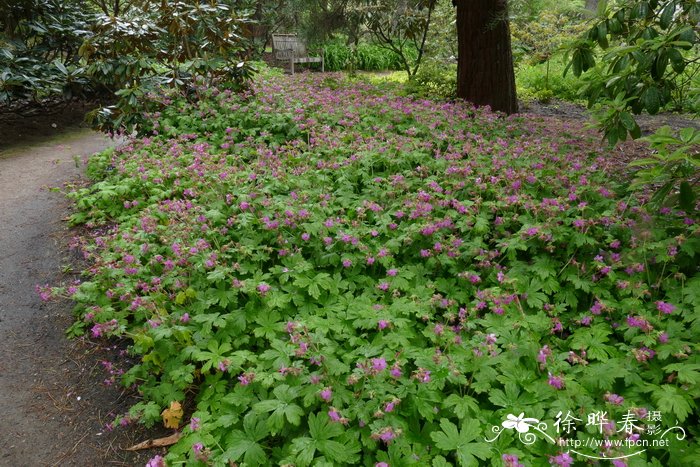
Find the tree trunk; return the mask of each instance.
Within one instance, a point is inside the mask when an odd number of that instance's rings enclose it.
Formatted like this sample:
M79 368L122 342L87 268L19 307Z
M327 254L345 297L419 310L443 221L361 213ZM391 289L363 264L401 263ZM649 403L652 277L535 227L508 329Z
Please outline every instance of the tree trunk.
M458 65L457 80L457 96L473 103L478 106L490 106L492 110L501 111L509 115L518 111L507 9L507 0L457 0Z
M593 13L596 13L597 11L599 0L586 0L585 3L585 9Z

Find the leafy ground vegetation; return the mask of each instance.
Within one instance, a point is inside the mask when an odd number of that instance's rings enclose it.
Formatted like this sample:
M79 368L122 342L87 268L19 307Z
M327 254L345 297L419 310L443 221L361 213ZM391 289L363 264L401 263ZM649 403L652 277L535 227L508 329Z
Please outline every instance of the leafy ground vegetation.
M632 455L635 441L662 437L669 443L612 463L617 466L690 465L699 458L697 399L700 395L698 236L697 212L647 208L648 192L627 193L625 166L578 129L501 116L464 104L411 99L339 75L301 74L293 78L265 75L243 94L204 88L194 107L174 97L162 96L164 110L149 116L151 135L93 157L88 170L95 183L72 194L78 209L72 220L91 227L81 246L91 265L82 284L52 290L54 296L68 295L80 305L72 333L127 340L140 362L120 376L125 385L138 388L144 399L114 424L162 422L184 434L164 458L156 455L148 465L434 465L573 465L574 460ZM574 448L547 441L601 439L603 445ZM525 444L536 428L545 434Z

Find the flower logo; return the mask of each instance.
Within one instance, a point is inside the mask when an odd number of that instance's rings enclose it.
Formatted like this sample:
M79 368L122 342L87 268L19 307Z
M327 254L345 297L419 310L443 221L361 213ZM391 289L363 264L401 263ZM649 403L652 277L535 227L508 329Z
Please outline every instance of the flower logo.
M521 433L526 433L530 430L531 424L539 423L539 420L534 418L525 418L524 413L520 413L517 417L512 414L507 414L507 419L502 422L502 426L507 429L514 429Z
M556 444L556 440L542 430L547 430L547 423L541 421L535 418L526 418L522 412L517 416L509 413L501 424L501 426L495 425L491 427L491 432L496 435L491 439L483 438L488 442L493 442L506 430L517 430L520 441L527 445L531 445L537 441L538 434L529 431L532 429L540 434L550 442Z

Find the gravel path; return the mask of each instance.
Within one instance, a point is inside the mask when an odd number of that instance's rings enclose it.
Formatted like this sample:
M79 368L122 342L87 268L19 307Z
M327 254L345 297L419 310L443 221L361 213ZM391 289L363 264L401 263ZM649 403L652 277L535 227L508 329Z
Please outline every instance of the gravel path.
M66 244L69 234L63 219L68 213L68 203L61 193L50 190L80 175L74 156L82 158L109 146L111 142L106 137L85 129L75 129L37 145L11 149L0 153L0 408L0 466L21 466L64 465L89 466L126 464L104 460L114 439L112 434L102 433L108 410L115 408L120 396L118 389L107 388L99 383L104 378L96 352L64 338L65 330L71 319L70 305L66 303L42 303L35 290L35 284L56 284L63 279L61 271L71 263Z

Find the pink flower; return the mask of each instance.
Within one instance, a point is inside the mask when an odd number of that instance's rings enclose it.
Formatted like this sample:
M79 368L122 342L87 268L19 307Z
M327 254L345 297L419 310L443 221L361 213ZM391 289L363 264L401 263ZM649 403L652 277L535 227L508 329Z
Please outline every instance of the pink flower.
M606 393L604 397L606 401L614 405L620 405L624 402L624 398L623 397L616 394L610 393Z
M559 466L560 467L569 467L573 464L574 460L568 453L561 453L556 456L551 456L549 460L550 464Z
M553 325L551 331L553 333L563 332L563 327L561 321L557 318L553 318L552 321L553 321Z
M36 285L35 288L36 291L39 295L42 301L48 301L51 297L52 293L50 288L47 283L46 285L42 286Z
M418 381L422 383L426 383L430 382L431 378L431 376L430 378L431 373L430 371L422 368L420 368L415 372L414 376Z
M627 323L629 327L635 327L640 329L645 332L649 332L649 331L653 330L653 326L651 326L647 320L642 317L628 316L627 319Z
M381 358L375 358L371 359L372 369L377 372L381 371L387 368L387 364L385 359L380 357Z
M400 402L397 400L393 400L384 405L384 412L390 413L391 411L392 413L396 406Z
M156 456L150 459L146 465L146 467L166 467L167 465L163 457L159 455L156 455Z
M563 389L564 385L564 381L561 377L553 375L550 372L548 375L548 384L558 390L559 390Z
M655 351L644 346L643 346L638 349L632 349L633 354L637 360L637 361L641 362L645 362L649 360L654 358L655 354Z
M389 444L390 441L394 439L398 436L399 432L395 431L392 427L385 427L379 431L372 434L371 438L376 440L380 440L386 444Z
M330 408L328 412L328 415L332 422L337 422L341 421L341 416L339 412L334 408Z
M242 386L246 386L250 384L255 378L255 375L252 373L244 373L237 378Z
M675 306L669 303L662 301L658 301L657 300L656 305L657 310L665 314L671 314L675 310Z
M504 463L504 467L524 467L524 465L520 463L519 464L519 460L518 456L510 454L502 454L502 459Z
M379 320L378 323L378 329L381 330L385 329L386 328L390 325L389 321L385 320Z
M198 442L194 444L193 444L192 448L194 452L195 456L196 459L201 462L206 463L208 462L209 452L205 450L203 443L199 442Z
M343 267L348 268L352 266L352 261L349 259L343 259L342 262Z
M190 318L189 313L185 312L180 318L180 322L185 323L189 322L190 320Z
M260 293L260 294L264 296L271 288L268 284L264 283L260 283L257 287L257 289Z
M196 417L192 417L189 424L190 428L191 431L195 431L199 430L200 426L200 418Z
M320 396L323 400L327 402L331 400L332 398L332 389L328 387L327 387L320 391Z
M593 303L595 304L590 308L591 313L595 315L599 315L603 309L603 304L597 300Z
M399 365L398 364L394 364L391 369L390 372L391 377L397 379L401 377L402 376L402 372Z

